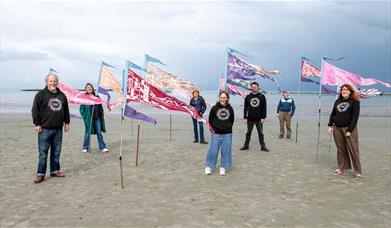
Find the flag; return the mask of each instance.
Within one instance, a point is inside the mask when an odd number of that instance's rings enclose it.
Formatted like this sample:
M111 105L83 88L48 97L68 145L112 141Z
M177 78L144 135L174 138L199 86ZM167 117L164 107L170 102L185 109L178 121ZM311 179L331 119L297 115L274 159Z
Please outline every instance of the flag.
M120 84L117 78L106 66L108 64L106 64L102 62L102 67L100 76L99 87L104 87L112 90L118 94L118 98L111 104L110 105L110 109L112 109L122 103L123 99L123 92L122 92ZM99 90L102 91L104 90Z
M219 86L219 92L224 91L225 91L226 87L225 89L225 82L224 78L225 80L223 73L220 77Z
M228 53L227 74L227 79L240 79L250 81L254 81L258 75L266 79L268 79L274 82L280 92L282 90L281 89L278 82L277 82L275 78L271 77L263 72L260 71L255 67L230 53Z
M151 84L159 89L166 89L171 88L173 89L178 88L186 90L192 91L195 89L199 90L199 89L196 85L189 81L183 79L170 73L168 73L160 69L154 65L148 62L147 67L147 71L146 80Z
M361 98L365 99L370 98L374 96L383 95L383 92L380 91L375 88L370 88L372 89L357 89L359 90L359 94L360 98Z
M251 86L251 82L249 81L237 79L230 80L232 79L227 79L227 84L229 84L237 86L244 89L252 91L250 90L252 90Z
M262 76L269 75L276 75L280 73L280 71L278 70L270 70L270 71L265 69L264 67L258 65L252 64L248 64L250 65L256 69Z
M174 96L190 99L192 98L192 91L183 89L181 88L174 88L173 90L172 88L171 94Z
M155 58L147 54L145 54L145 60L148 64L148 62L153 62L158 63L163 65L167 65L166 64L162 62L162 61L157 58Z
M339 92L328 88L326 86L322 85L321 88L321 94L328 94L335 95L339 95Z
M124 113L124 117L125 116L129 118L140 120L147 122L153 123L155 126L157 122L155 119L138 112L134 109L127 105L125 105Z
M302 82L304 77L320 77L320 70L315 67L306 61L302 60L301 63L301 70Z
M361 85L370 85L379 83L387 87L391 87L391 84L372 78L363 78L361 75L352 73L339 68L325 61L323 61L322 74L322 84L325 85L340 85L344 84Z
M240 90L234 85L232 85L227 83L227 92L230 94L235 95L239 95L243 97L244 98L249 94L248 92L244 92Z
M133 102L138 102L146 104L160 109L167 110L178 111L182 112L187 113L199 121L206 123L210 130L214 132L208 121L202 118L193 107L184 102L166 94L145 80L134 72L129 68L128 69L127 92L126 103Z
M79 91L63 83L59 83L58 88L66 95L68 102L68 103L73 104L86 105L103 104L108 102L103 99L98 97L92 96L90 96L85 93Z
M227 47L227 51L230 53L236 53L241 55L245 57L250 57L234 49Z
M140 70L146 72L147 72L146 69L128 60L127 61L128 67L129 67Z
M244 61L234 55L230 53L228 53L227 72L227 79L236 79L251 80L255 80L256 78L256 69Z

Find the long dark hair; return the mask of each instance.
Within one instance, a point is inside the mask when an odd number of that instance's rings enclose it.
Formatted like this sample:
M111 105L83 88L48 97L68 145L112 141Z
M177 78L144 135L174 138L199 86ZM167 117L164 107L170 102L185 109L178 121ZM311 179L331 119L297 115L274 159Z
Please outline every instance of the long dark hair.
M92 88L92 92L94 96L96 96L94 87L91 83L87 83L85 86L86 94L88 94L87 90L86 89L87 86L91 86Z
M342 95L342 90L344 87L348 89L350 91L350 95L349 98L351 98L357 101L361 100L360 99L360 98L357 91L356 90L352 85L348 84L345 84L341 86L340 89L339 99L342 100L344 99Z

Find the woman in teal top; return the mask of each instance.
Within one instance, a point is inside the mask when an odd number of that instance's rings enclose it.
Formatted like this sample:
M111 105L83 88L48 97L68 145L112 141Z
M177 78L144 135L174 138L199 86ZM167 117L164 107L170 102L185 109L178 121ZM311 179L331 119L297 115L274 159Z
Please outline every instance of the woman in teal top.
M83 146L83 152L88 152L90 139L91 134L96 134L99 146L100 151L104 153L109 152L104 141L103 137L102 132L106 133L104 117L104 111L101 103L94 105L80 105L80 113L83 118L85 127L85 132ZM95 92L94 86L90 83L87 83L85 87L86 93L91 96L95 96L98 97Z

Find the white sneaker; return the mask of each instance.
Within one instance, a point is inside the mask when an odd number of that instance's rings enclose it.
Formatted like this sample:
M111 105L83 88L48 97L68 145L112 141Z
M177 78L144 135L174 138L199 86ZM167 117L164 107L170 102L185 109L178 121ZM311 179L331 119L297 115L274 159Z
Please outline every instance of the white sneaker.
M221 167L220 170L220 174L221 176L225 176L226 175L226 171L225 168Z
M211 168L210 167L206 167L205 169L205 173L206 175L210 175L211 173Z
M103 148L105 149L101 150L102 153L106 153L110 151L106 148Z
M84 150L81 152L86 153L89 151L87 149L82 149Z

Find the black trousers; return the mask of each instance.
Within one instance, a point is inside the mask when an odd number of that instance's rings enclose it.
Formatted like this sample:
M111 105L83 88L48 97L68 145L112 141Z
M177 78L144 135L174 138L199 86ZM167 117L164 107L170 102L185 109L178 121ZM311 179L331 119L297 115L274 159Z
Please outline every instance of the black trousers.
M247 128L246 139L244 145L244 147L249 147L249 145L251 137L252 132L254 125L256 126L258 134L259 142L261 146L261 148L266 148L264 140L263 127L263 123L262 125L261 121L247 121Z

